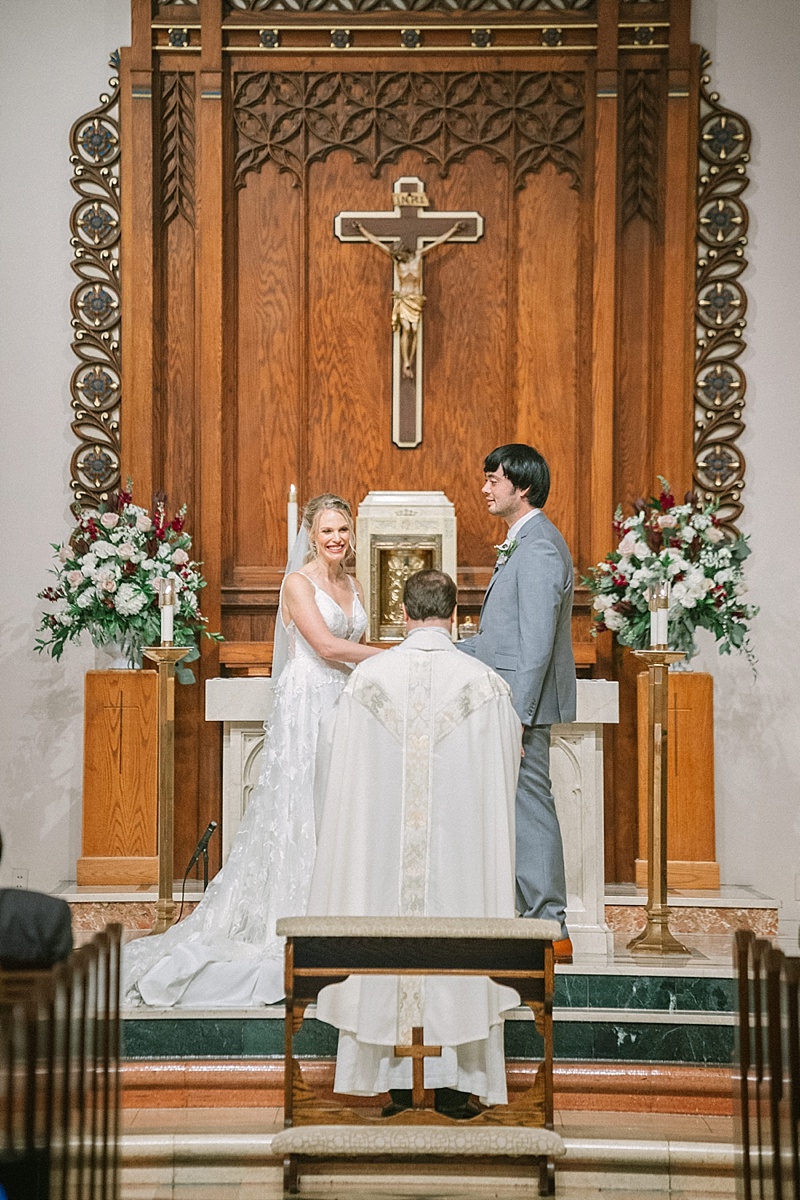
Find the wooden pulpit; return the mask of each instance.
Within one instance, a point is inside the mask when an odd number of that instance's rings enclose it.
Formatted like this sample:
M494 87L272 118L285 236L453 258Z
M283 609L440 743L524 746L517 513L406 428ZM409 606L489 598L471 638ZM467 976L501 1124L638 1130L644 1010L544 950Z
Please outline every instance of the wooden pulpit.
M716 889L721 885L715 847L713 676L699 672L672 672L669 677L668 782L667 882L669 887L685 889ZM637 679L638 738L639 853L636 862L636 885L647 887L647 816L648 794L647 769L647 672L642 672Z
M88 671L85 682L84 756L83 786L82 855L77 864L78 885L134 886L158 883L157 832L157 672L146 670Z

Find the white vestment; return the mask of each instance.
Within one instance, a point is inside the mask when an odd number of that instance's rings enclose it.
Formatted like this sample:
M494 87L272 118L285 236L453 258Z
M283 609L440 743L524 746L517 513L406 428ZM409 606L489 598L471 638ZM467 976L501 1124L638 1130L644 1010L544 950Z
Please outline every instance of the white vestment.
M520 757L521 729L507 685L491 668L458 652L444 630L429 626L413 631L403 644L359 664L320 730L315 791L318 843L308 913L317 916L380 916L515 917L514 801ZM320 993L317 1016L340 1030L334 1090L370 1096L393 1088L411 1088L411 1060L393 1056L393 1046L410 1043L411 1028L422 1024L426 1044L443 1046L442 1058L425 1058L425 1087L454 1087L492 1104L506 1103L502 1012L520 1003L516 992L481 978L355 976Z

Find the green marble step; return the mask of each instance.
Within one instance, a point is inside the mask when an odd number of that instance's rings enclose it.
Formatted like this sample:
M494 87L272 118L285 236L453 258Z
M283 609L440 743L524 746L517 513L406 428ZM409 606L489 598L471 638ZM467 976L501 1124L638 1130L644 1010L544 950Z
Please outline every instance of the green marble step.
M734 1040L735 980L715 976L558 973L555 988L554 1039L555 1057L562 1060L663 1062L693 1064L730 1064ZM280 1005L261 1010L194 1013L190 1010L155 1012L127 1010L123 1023L123 1052L128 1059L221 1058L270 1058L283 1056L283 1010ZM539 1058L542 1045L528 1011L514 1012L505 1025L506 1054L512 1059ZM297 1055L314 1059L335 1056L337 1031L314 1019L312 1009L295 1041Z
M595 1019L588 1011L584 1020L554 1020L554 1056L560 1060L665 1062L689 1064L728 1064L732 1060L734 1029L731 1017L723 1024L702 1013L667 1013L648 1013L648 1020L637 1020L635 1015L618 1016L602 1009ZM277 1058L283 1055L283 1022L265 1017L200 1015L196 1017L126 1018L123 1023L123 1053L127 1059L224 1058ZM337 1031L313 1018L307 1018L294 1043L297 1057L326 1058L336 1055ZM506 1056L517 1059L539 1059L543 1047L532 1020L507 1020L505 1026Z

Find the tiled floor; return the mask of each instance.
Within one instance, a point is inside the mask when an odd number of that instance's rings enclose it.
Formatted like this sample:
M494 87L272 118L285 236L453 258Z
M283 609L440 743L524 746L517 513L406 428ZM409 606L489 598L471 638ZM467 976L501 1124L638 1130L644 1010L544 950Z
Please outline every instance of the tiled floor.
M587 1138L656 1139L670 1141L732 1142L733 1124L731 1117L674 1115L657 1113L598 1112L562 1110L555 1114L555 1129L563 1136ZM140 1134L153 1133L267 1133L276 1132L282 1128L283 1110L277 1108L227 1108L123 1109L121 1115L121 1131Z
M557 1195L566 1200L725 1200L736 1195L731 1172L697 1169L697 1161L716 1151L728 1152L733 1134L733 1121L726 1117L683 1116L642 1113L600 1113L561 1110L556 1114L555 1127L567 1143L568 1155L557 1175ZM278 1108L181 1109L130 1109L122 1111L122 1136L143 1143L175 1139L174 1161L130 1163L123 1171L122 1200L279 1200L282 1194L279 1163L253 1160L251 1169L245 1165L246 1147L281 1129L283 1111ZM531 1200L538 1194L529 1178L496 1178L489 1187L463 1179L447 1182L432 1176L403 1188L395 1171L384 1187L366 1189L345 1181L302 1191L303 1200L468 1200ZM242 1139L225 1165L211 1165L202 1153L204 1135L221 1143L231 1139ZM682 1168L679 1161L688 1162L687 1154L696 1161L694 1168ZM573 1171L566 1166L572 1157Z

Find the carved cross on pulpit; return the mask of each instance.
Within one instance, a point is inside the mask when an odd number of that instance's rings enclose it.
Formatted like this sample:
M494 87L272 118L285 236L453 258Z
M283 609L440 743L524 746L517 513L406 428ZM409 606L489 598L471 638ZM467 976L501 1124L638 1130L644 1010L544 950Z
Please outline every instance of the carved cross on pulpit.
M392 325L393 334L392 405L392 441L400 448L415 448L422 440L423 390L422 349L423 313L425 298L423 287L423 257L435 247L449 241L476 242L483 236L483 217L476 212L429 212L424 182L417 177L402 177L393 184L393 212L341 212L334 219L334 234L341 242L371 242L393 260Z
M412 1107L416 1109L424 1108L424 1058L429 1057L442 1057L442 1046L425 1046L423 1028L415 1026L412 1030L412 1042L410 1046L398 1045L394 1047L394 1057L412 1057Z

